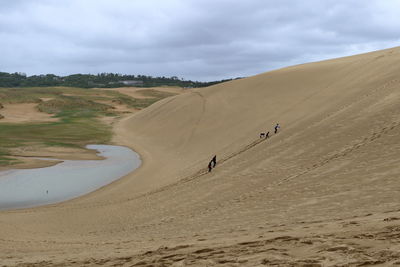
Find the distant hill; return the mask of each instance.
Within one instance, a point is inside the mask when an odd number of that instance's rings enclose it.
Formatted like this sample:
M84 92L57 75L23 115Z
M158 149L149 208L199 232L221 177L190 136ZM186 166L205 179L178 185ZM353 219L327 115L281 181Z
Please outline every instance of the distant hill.
M203 82L179 79L177 76L169 77L155 77L143 75L126 75L111 73L103 73L95 75L89 74L76 74L65 76L59 76L52 74L27 76L25 73L14 73L0 72L0 87L35 87L58 86L63 86L87 88L111 88L131 86L140 87L172 86L186 87L190 88L203 87L209 86L223 82L232 80L233 79L228 79L217 81L207 82Z

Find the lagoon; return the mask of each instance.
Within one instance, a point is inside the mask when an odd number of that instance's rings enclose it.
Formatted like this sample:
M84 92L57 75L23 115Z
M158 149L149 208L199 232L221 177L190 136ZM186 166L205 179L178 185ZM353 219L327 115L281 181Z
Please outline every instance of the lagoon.
M106 157L104 160L66 160L61 163L50 167L33 169L16 169L0 172L0 210L4 210L33 207L61 202L84 195L108 184L128 174L140 166L141 162L139 155L127 147L106 145L88 145L87 148L97 150L100 156Z

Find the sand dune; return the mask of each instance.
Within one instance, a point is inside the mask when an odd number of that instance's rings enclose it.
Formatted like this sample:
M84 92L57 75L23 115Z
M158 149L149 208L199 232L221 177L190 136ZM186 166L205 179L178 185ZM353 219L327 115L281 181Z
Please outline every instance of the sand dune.
M141 154L145 162L137 171L109 186L83 197L61 204L32 209L0 212L0 261L6 265L34 263L39 266L57 264L63 265L148 266L210 266L214 265L237 266L333 266L386 264L400 264L400 207L400 180L400 115L399 111L400 93L400 47L376 52L321 62L299 65L209 87L165 99L141 111L122 119L115 127L115 143L129 146ZM282 125L280 132L267 140L259 139L259 132L271 130L277 121ZM215 153L218 158L217 168L210 173L205 172L208 161Z

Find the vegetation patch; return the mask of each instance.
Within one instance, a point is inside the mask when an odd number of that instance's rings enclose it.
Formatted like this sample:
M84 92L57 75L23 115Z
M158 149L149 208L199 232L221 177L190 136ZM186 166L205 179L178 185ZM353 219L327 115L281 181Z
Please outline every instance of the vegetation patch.
M55 114L60 117L94 117L106 112L107 110L112 109L112 106L100 103L77 96L60 96L58 98L43 102L41 102L38 106L39 111L51 114Z
M31 87L27 88L0 88L0 109L3 104L28 103L37 103L38 110L53 115L61 120L54 122L28 123L12 123L0 122L0 166L5 166L14 164L20 162L12 157L12 149L25 146L49 146L72 147L83 147L89 144L106 144L110 142L111 138L111 127L97 119L98 117L111 116L117 116L118 114L112 105L96 102L97 101L106 101L110 103L123 104L131 108L140 109L144 108L163 98L170 96L175 94L162 92L158 92L154 90L145 90L141 93L150 97L145 99L138 99L110 90L85 89L81 88L57 87Z
M177 94L175 94L170 92L160 91L152 89L147 89L149 90L138 90L137 93L139 93L144 96L149 97L160 99L172 96Z
M138 109L142 109L149 106L158 101L164 98L176 95L176 94L168 92L164 92L151 89L147 89L149 90L138 90L137 92L146 97L147 98L136 98L130 97L126 95L122 95L116 96L114 100L124 104L130 107L132 107Z

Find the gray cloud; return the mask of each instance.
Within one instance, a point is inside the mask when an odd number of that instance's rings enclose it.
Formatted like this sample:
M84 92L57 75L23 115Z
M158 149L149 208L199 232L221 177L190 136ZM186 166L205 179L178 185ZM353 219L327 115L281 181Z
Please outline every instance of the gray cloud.
M112 72L161 76L174 76L198 80L210 80L252 75L284 66L396 46L400 40L400 1L328 0L324 1L312 0L248 0L244 1L218 0L135 0L68 0L62 1L40 0L0 0L0 71L21 71L29 74L50 73L58 74Z

